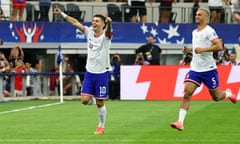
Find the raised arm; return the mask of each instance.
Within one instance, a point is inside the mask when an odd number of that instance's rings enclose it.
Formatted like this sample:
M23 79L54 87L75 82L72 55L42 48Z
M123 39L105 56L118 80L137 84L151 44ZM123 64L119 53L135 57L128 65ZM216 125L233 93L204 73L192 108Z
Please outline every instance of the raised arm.
M61 9L56 7L54 10L55 15L56 14L59 14L68 22L77 28L82 32L84 32L85 28L84 25L83 25L76 19L66 14L62 11L61 10Z
M108 36L110 39L112 36L112 19L110 17L106 17L106 32L105 30L106 36Z

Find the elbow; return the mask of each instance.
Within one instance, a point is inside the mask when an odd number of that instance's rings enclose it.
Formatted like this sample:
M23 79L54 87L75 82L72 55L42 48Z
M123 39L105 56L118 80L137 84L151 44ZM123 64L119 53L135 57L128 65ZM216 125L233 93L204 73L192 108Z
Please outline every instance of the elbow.
M218 45L217 48L218 52L219 51L223 50L223 46L222 45Z

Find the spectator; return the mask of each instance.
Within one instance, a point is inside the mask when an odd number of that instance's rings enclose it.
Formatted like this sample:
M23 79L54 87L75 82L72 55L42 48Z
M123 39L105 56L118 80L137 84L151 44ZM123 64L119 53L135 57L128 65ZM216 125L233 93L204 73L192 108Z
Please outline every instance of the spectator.
M237 22L238 23L240 23L240 1L238 0L226 0L226 5L229 5L231 8L233 20Z
M23 96L23 78L22 74L24 73L24 64L22 60L21 59L17 59L19 60L16 60L14 69L13 70L14 74L15 72L14 83L14 95L15 97L22 96Z
M33 77L32 73L34 72L33 68L31 67L31 63L27 62L25 64L25 72L28 73L29 73L26 77L26 95L29 96L33 96Z
M49 21L49 15L48 17L50 7L51 5L51 0L39 0L40 14L40 19L38 20L43 21Z
M193 23L195 23L195 19L196 13L198 9L200 6L199 7L199 2L202 2L199 0L195 0L193 1L194 3L192 9L192 19Z
M172 8L172 3L174 2L176 5L177 0L160 0L160 3L159 16L160 23L169 23L171 18Z
M208 4L211 15L210 13L210 22L213 23L219 23L221 22L221 18L223 7L222 0L208 0Z
M237 37L238 43L234 45L231 51L231 53L235 53L236 55L236 59L239 60L240 60L240 33Z
M41 88L42 86L41 75L37 73L40 73L41 71L42 65L42 61L39 59L37 59L33 64L33 73L35 73L33 76L33 96L42 96L42 88Z
M235 53L231 53L230 56L230 61L226 62L225 65L239 66L240 65L240 61L236 59L236 54Z
M160 58L162 51L160 47L154 44L154 38L153 36L149 36L147 42L148 40L147 44L145 44L141 46L136 50L136 54L141 53L143 54L144 60L146 60L149 64L154 65L159 65L160 63ZM139 57L138 55L137 57Z
M114 54L111 58L111 63L110 61L111 67L110 75L109 86L109 99L120 99L120 73L121 59L119 54Z
M15 21L19 20L20 21L24 21L24 11L26 7L26 0L12 0L12 20Z
M70 74L73 73L74 73L73 65L71 64L67 64L66 71L67 75L64 76L63 81L63 94L66 95L80 94L81 86L82 86L81 81L79 75L75 74Z
M78 74L74 75L74 76L76 83L75 88L75 92L78 96L79 94L80 96L81 90L82 85L81 80Z
M181 61L180 59L179 65L184 66L189 66L192 60L192 54L193 53L189 52L185 54L183 59Z
M131 22L136 22L138 21L137 18L138 13L140 17L140 22L145 23L147 18L147 10L145 4L145 0L128 0L130 7Z
M150 63L144 59L144 57L142 53L137 53L136 56L135 60L134 65L150 65Z
M63 64L63 70L67 70L67 66L68 64L73 65L73 61L71 60L69 56L65 56L63 62L62 66Z
M50 77L50 85L49 83L50 96L56 95L55 92L56 86L57 88L58 79L59 75L58 77L59 74L51 74ZM55 71L55 73L59 72L59 67L57 64L52 68L51 68L50 72L54 73Z
M222 43L223 50L218 51L214 51L213 54L213 56L215 60L217 65L222 65L227 62L229 61L229 54L228 50L225 46L224 44L224 40L221 38L219 39L223 42Z
M0 20L1 20L3 15L3 11L1 7L1 0L0 1Z
M0 52L0 72L1 74L5 74L5 73L9 72L10 68L10 66L4 54L5 53ZM5 97L10 96L9 89L10 91L9 84L9 80L10 80L8 75L3 75L3 94Z
M4 42L2 42L4 41L0 39L0 45L3 45Z
M74 76L75 75L69 74L74 72L73 66L71 64L67 64L66 71L67 75L64 76L63 81L63 94L66 95L72 95L73 93L72 89L73 85L73 82Z
M21 59L23 62L24 57L24 53L22 48L18 45L16 45L13 49L12 47L9 58L10 65L11 67L15 67L15 61L19 59Z

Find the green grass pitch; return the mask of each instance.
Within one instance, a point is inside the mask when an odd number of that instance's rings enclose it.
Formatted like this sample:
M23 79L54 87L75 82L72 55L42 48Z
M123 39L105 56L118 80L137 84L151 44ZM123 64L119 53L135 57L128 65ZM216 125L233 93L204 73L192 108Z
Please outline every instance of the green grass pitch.
M56 102L48 100L33 100L29 101L20 101L4 102L0 103L0 144L161 144L235 144L240 144L240 104L233 105L230 101L215 102L209 101L192 101L190 110L187 115L185 122L185 130L181 132L171 128L169 124L177 119L180 101L106 101L107 111L107 118L105 131L105 135L95 135L93 134L98 122L97 111L96 106L84 106L78 101L66 101L62 104L44 107L34 108L30 107ZM26 110L12 112L12 110L27 108L30 108Z

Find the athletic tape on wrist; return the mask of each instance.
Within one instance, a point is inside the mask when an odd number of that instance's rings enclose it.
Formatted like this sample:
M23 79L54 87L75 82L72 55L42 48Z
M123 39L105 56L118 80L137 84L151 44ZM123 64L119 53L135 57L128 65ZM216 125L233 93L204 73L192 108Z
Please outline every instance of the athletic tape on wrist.
M62 17L64 18L68 17L66 16L68 15L63 12L61 12Z

